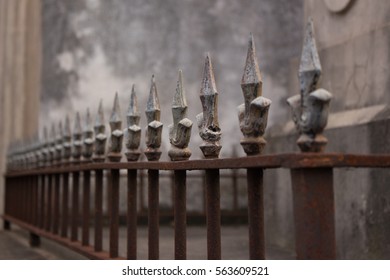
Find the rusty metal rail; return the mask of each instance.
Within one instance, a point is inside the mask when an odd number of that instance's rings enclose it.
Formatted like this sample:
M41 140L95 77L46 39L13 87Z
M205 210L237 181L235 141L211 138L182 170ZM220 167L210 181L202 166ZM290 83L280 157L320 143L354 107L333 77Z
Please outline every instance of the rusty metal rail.
M149 233L149 257L157 260L159 255L158 234L158 201L153 190L156 186L158 178L154 173L159 169L175 170L175 259L186 259L186 218L185 191L186 181L185 170L207 170L212 172L207 186L218 190L219 174L214 170L244 168L248 169L248 194L251 200L248 208L250 243L250 259L261 259L265 257L262 193L262 188L273 187L262 185L262 174L264 169L273 168L290 168L292 177L294 216L296 228L296 243L297 257L301 259L335 259L334 201L333 192L333 168L350 167L390 168L390 155L308 154L285 154L209 160L195 160L184 162L145 162L123 163L91 163L39 168L21 171L13 171L6 174L6 202L4 219L7 228L11 222L31 231L31 243L37 244L38 236L49 238L90 258L96 259L121 258L136 259L137 242L136 237L137 197L136 192L136 170L149 169L152 173L149 184L152 190L148 196L155 208L149 209L149 218L154 221ZM118 256L118 243L117 200L118 190L114 189L111 193L110 251L102 252L102 179L102 170L114 171L108 179L115 183L119 180L119 170L128 170L128 214L127 256ZM219 259L221 255L220 238L219 193L215 194L211 193L208 201L207 214L210 218L208 224L208 247L210 259ZM94 209L95 219L86 218L91 192L86 191L82 200L78 200L80 191L77 186L71 191L74 199L70 200L67 191L69 178L78 185L81 178L84 186L93 181L96 188ZM85 235L92 221L95 239L95 245L91 247ZM95 175L96 180L90 180L89 176L78 176L81 171ZM61 188L61 199L56 199L55 189ZM53 224L61 224L61 231L54 231ZM81 225L84 233L81 238L76 234ZM58 176L63 180L49 180ZM49 213L46 209L58 209ZM70 230L74 235L67 236ZM45 183L52 181L49 186ZM70 208L74 215L69 213Z

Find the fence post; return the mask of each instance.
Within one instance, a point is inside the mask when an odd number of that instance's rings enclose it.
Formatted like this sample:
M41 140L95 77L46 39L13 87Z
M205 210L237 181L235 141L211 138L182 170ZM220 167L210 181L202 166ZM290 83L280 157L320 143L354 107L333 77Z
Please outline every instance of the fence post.
M196 116L200 135L203 141L200 147L205 158L208 159L218 158L222 147L219 142L221 136L221 132L218 121L218 112L217 108L218 104L218 97L210 55L207 54L204 68L202 84L200 92L200 97L204 111ZM220 184L219 169L205 169L205 176L206 198L207 241L208 259L221 259L221 225L220 202Z
M95 215L94 243L94 250L98 252L102 251L103 229L103 170L99 169L95 169L95 207L94 211ZM105 133L105 126L103 106L102 100L100 100L94 128L95 136L95 149L93 159L94 162L104 162L105 158L106 144L107 137Z
M296 252L298 259L336 259L335 224L333 181L333 168L300 168L291 170L295 227ZM322 152L327 144L327 140L322 133L327 123L329 105L332 95L324 89L316 89L321 73L321 67L314 37L314 28L311 18L307 25L299 71L301 94L289 98L287 102L291 107L295 124L300 134L297 143L302 152Z
M179 76L177 84L176 92L174 96L172 106L173 124L169 125L169 136L171 147L168 154L172 161L179 161L188 160L191 155L191 152L188 147L188 144L190 140L192 125L192 121L187 118L187 103L182 78L182 71L179 69ZM174 170L174 186L173 190L174 196L174 215L175 247L175 259L186 259L187 256L186 239L186 170Z
M238 107L238 112L240 127L244 137L240 142L247 156L257 155L262 153L266 142L263 136L267 125L268 111L272 101L262 96L262 80L255 52L255 47L252 34L249 39L247 56L241 83L241 86L245 102ZM249 242L249 254L250 259L265 259L265 240L264 217L263 173L263 168L247 168L247 175L248 199Z
M152 75L150 92L145 113L147 118L146 139L146 146L145 155L149 161L158 161L161 155L160 145L161 147L161 136L163 125L160 121L160 107L154 75ZM155 259L159 259L159 170L148 169L148 229L149 259L153 260Z
M127 189L128 193L127 200L127 259L131 259L133 260L137 259L137 169L127 169ZM133 162L138 160L141 153L139 149L141 136L141 129L139 125L140 117L135 89L135 85L133 83L127 115L127 128L125 131L125 141L127 149L126 156L128 162Z
M70 173L66 172L62 174L63 180L62 204L61 237L67 238L68 233L69 199L69 174ZM68 116L66 116L63 134L63 144L62 146L63 164L68 166L71 155L71 142L70 144L71 139L70 122Z
M72 201L71 205L72 209L71 228L71 241L77 241L78 237L78 232L79 210L79 190L80 172L75 170L72 174L73 185L72 194ZM81 139L82 135L80 119L80 115L78 111L76 114L74 129L73 132L73 149L72 154L73 160L73 164L80 164L80 159L81 155L82 145Z
M119 231L119 197L120 175L120 169L111 169L110 200L110 243L109 250L110 258L117 258L119 255L118 251ZM110 162L119 162L122 157L121 153L122 147L123 133L121 129L121 124L122 124L118 93L116 93L112 112L110 119L110 123L111 133L109 140L109 149L108 158Z
M83 176L83 200L82 231L82 246L89 246L89 236L90 214L90 199L91 177L91 170L85 170ZM82 152L83 158L83 163L87 164L91 162L91 158L93 153L93 147L94 143L93 138L93 130L91 122L91 118L89 108L87 108L83 131L83 148Z
M5 194L5 215L12 215L11 211L11 205L13 196L11 192L11 185L12 179L6 177L5 180L5 188L4 186ZM11 230L11 223L7 220L3 218L3 229L6 230Z

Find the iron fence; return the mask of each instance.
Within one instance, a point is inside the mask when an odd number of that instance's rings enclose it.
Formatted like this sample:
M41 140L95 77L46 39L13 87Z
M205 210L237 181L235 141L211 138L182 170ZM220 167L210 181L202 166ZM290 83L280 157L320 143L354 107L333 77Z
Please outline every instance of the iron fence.
M162 126L156 84L153 76L146 111L148 125L146 129L146 162L139 161L141 129L138 124L140 118L134 86L131 96L127 119L127 128L122 130L118 95L116 95L110 121L111 134L106 137L102 104L100 104L94 128L92 127L90 114L88 110L82 131L79 114L76 115L72 138L68 117L56 134L54 126L49 140L45 129L43 143L25 147L11 147L5 178L5 201L4 228L9 229L12 222L30 231L31 245L39 245L40 237L49 238L92 259L137 259L137 206L139 202L137 179L142 169L147 171L148 205L148 259L159 259L159 205L160 171L165 170L173 172L174 244L175 259L187 259L187 172L200 169L204 174L206 196L207 258L212 259L221 259L221 207L220 170L231 170L246 169L248 200L249 259L265 259L263 188L273 188L262 184L265 169L286 168L291 171L295 233L296 253L297 259L335 259L336 255L333 168L353 167L390 168L390 155L356 155L323 153L327 140L322 134L327 121L328 107L332 95L324 89L316 89L321 70L313 34L313 25L309 22L305 38L299 74L302 94L288 99L300 136L297 142L303 153L261 155L266 142L263 137L267 123L267 116L271 101L261 96L262 83L252 37L250 39L245 68L241 84L245 102L238 107L240 127L244 136L240 143L246 153L246 157L219 158L221 131L219 126L217 109L218 97L210 58L207 54L200 96L204 112L197 117L199 133L203 141L200 147L206 159L190 160L191 152L188 147L191 135L192 123L186 116L187 105L180 71L172 106L173 124L169 126L169 132L171 147L168 153L171 161L159 161ZM127 256L119 256L119 216L120 170L127 171L127 211L126 215L127 237ZM109 233L109 251L103 251L103 192L105 187L108 192ZM126 147L126 162L121 162L123 141ZM93 224L94 244L90 241L91 219ZM92 197L94 201L93 214L90 207ZM109 145L106 153L106 139ZM94 193L91 192L92 181Z

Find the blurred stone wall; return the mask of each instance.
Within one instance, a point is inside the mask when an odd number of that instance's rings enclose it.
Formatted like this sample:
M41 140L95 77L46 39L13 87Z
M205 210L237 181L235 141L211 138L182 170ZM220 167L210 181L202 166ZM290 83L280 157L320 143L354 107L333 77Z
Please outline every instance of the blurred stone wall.
M40 31L41 27L40 15L41 11L40 0L1 0L0 3L0 172L1 176L0 181L0 214L3 214L3 199L4 195L3 180L3 176L5 169L5 161L6 151L8 144L16 140L30 138L36 134L38 127L38 119L40 88L41 37Z

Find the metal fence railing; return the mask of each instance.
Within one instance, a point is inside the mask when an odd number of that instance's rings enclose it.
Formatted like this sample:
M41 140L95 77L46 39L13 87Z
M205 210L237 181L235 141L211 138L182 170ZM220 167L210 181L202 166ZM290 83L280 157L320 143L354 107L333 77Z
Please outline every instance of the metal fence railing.
M173 172L174 246L175 259L187 259L187 171L198 170L203 171L206 196L205 204L207 235L207 259L221 259L221 200L220 170L246 170L246 185L248 196L247 211L249 242L249 259L265 259L265 254L263 189L274 187L263 183L264 169L285 168L290 170L292 183L296 254L298 259L336 259L335 221L333 177L333 169L347 167L390 168L390 155L356 155L323 153L327 140L322 134L327 122L328 108L332 95L324 89L316 89L321 70L313 34L313 28L311 20L307 28L299 73L301 94L288 99L300 136L297 143L303 153L266 155L261 155L266 142L263 137L267 123L267 116L271 101L261 96L262 83L252 36L249 41L248 53L241 85L245 101L238 109L240 128L244 136L240 143L248 157L219 158L221 131L219 126L217 109L218 97L210 58L207 54L200 95L203 111L197 118L199 134L203 141L200 147L205 159L189 160L191 153L188 147L193 123L186 117L187 105L180 71L177 87L172 106L173 124L169 126L170 149L168 153L171 161L159 161L162 129L163 125L160 121L160 108L155 81L152 77L150 93L146 108L147 126L145 155L148 161L138 161L141 154L140 145L141 129L139 125L140 116L134 87L131 96L127 119L127 127L123 130L118 98L116 94L110 121L111 133L106 137L102 103L100 103L94 128L91 123L89 110L86 115L83 130L77 113L72 135L68 117L56 134L54 126L49 140L45 129L42 143L28 146L12 146L8 154L5 178L5 202L4 227L9 230L11 222L29 230L31 245L38 245L41 237L49 238L90 258L99 259L137 259L137 208L139 204L138 187L141 170L147 170L148 259L159 259L159 221L160 215L159 202L160 174L163 169ZM127 256L119 256L119 219L120 177L126 170L127 202L126 222L127 230ZM108 192L109 242L109 251L103 251L103 192ZM122 161L122 143L126 146L125 156L128 162ZM89 238L93 230L93 244ZM106 139L109 147L106 152Z

